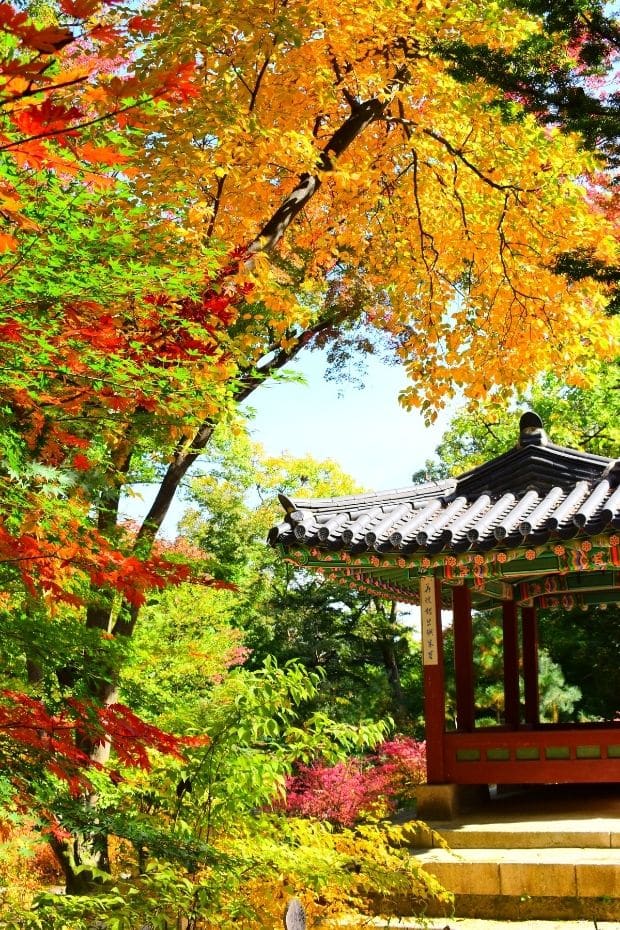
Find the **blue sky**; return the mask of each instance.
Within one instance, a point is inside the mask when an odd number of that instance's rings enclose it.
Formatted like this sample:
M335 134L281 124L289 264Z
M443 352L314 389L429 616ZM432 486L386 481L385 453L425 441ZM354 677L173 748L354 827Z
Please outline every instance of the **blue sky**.
M325 354L320 352L306 353L291 367L291 371L304 377L305 383L287 380L265 382L252 396L246 407L254 410L249 426L252 437L264 446L268 454L277 455L287 452L295 456L311 455L318 459L331 458L368 490L384 490L410 485L413 472L421 468L434 451L448 422L449 414L443 414L431 428L425 426L421 416L413 411L406 411L398 404L398 393L407 383L404 369L369 358L363 388L325 380ZM139 520L144 516L155 492L155 486L141 485L134 488L138 496L124 500L123 509L126 515ZM170 538L176 536L176 525L183 511L183 502L176 500L163 525L162 534Z
M322 352L307 353L291 370L303 374L307 383L267 382L256 391L247 405L256 410L250 425L252 437L264 445L268 453L277 455L285 451L297 456L309 454L318 459L331 458L369 490L396 488L410 484L412 473L421 468L434 451L448 422L448 415L444 415L429 429L418 413L405 411L398 403L398 393L408 383L403 369L370 359L363 389L324 380L325 362Z

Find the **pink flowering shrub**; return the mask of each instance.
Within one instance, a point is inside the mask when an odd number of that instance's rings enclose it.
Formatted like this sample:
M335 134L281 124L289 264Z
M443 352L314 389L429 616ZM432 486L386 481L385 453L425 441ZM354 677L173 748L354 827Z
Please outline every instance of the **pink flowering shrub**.
M409 737L400 735L391 740L383 742L378 748L374 756L374 764L389 778L391 795L398 800L410 799L414 794L415 786L424 783L426 779L426 746L425 741L417 741Z
M425 743L401 736L381 744L373 755L363 759L352 759L334 766L327 766L316 763L309 766L299 765L295 774L288 778L285 808L288 813L298 816L315 817L348 827L363 816L386 814L395 809L397 802L412 797L414 786L425 780Z

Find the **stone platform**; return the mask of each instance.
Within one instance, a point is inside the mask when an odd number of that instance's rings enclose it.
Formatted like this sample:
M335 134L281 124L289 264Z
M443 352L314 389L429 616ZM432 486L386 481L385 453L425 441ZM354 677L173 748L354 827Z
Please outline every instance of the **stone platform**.
M381 918L373 918L365 921L364 927L385 928L392 930L620 930L620 921L604 921L578 920L560 921L552 920L505 921L470 918L447 917L437 918L412 918L393 918L388 921Z
M497 796L457 819L431 822L429 826L448 844L450 850L442 849L429 833L420 833L415 856L421 866L455 894L456 916L464 918L483 918L507 921L568 920L603 921L620 921L620 785L567 786L558 785L532 787Z

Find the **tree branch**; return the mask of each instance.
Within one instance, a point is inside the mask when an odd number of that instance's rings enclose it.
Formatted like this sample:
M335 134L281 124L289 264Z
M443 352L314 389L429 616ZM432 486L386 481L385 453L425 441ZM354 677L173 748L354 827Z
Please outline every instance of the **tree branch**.
M523 188L511 183L502 184L495 181L487 175L465 156L462 149L457 148L439 133L434 130L425 128L421 131L426 135L438 142L454 157L458 159L464 164L478 177L486 184L499 191L523 191Z
M258 72L254 87L250 92L249 112L251 113L254 109L263 78L268 66L269 66L271 59L270 53L265 58L265 59L259 71Z
M281 240L292 222L319 189L323 174L333 171L337 160L369 125L383 116L393 96L410 78L408 68L404 65L399 68L381 96L374 97L355 105L350 114L332 135L324 147L318 159L315 173L302 173L296 186L262 228L247 250L247 259L251 260L251 255L261 252L273 250Z
M302 173L295 188L286 198L250 244L241 258L226 269L225 277L233 274L245 263L250 263L253 254L273 250L281 240L292 222L320 187L322 174L333 171L337 160L368 126L383 115L393 96L411 77L406 64L398 68L383 94L355 105L351 113L332 135L319 156L315 173ZM137 534L136 543L152 544L168 512L180 483L212 437L217 420L207 417L191 440L186 437L180 440L153 502ZM247 399L268 376L285 365L316 335L336 322L333 316L321 320L301 334L291 349L277 348L273 358L261 369L242 375L234 392L237 402ZM132 604L125 615L121 614L115 625L115 633L131 636L140 610Z
M78 124L71 126L67 126L61 129L49 130L0 146L0 152L17 148L37 140L67 135L113 118L118 115L143 106L152 101L162 94L154 94L146 98L127 105Z
M155 498L137 534L137 540L145 540L152 543L166 516L176 492L182 480L209 442L218 421L212 418L206 418L190 441L188 436L181 440L161 482ZM274 357L262 367L249 371L240 378L234 391L234 398L237 403L245 401L266 379L293 359L316 335L344 319L344 313L337 317L332 316L321 320L304 331L293 346L286 350L280 346L274 349Z

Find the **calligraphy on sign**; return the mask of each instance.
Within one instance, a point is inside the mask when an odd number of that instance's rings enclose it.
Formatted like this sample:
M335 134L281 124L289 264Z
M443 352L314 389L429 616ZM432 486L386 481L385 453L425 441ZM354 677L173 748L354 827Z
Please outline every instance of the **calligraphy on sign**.
M431 576L421 577L420 586L420 595L423 665L438 665L437 631L437 605L435 579Z

